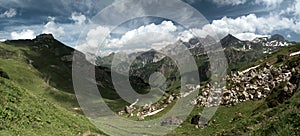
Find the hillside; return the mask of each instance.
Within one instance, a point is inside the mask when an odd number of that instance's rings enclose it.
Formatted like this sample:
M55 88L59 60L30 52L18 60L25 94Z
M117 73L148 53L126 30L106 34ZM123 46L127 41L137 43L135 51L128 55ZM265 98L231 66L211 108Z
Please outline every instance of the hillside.
M203 106L197 106L201 108L195 108L192 114L195 115L190 117L189 120L184 122L181 128L176 129L171 135L247 135L259 136L270 135L276 135L280 136L285 135L299 135L300 133L299 123L300 115L299 109L300 103L300 55L293 55L300 51L300 44L283 48L268 56L259 60L251 65L246 66L237 73L233 72L233 76L239 73L241 74L236 80L231 77L226 82L232 82L236 81L240 83L236 84L227 85L228 90L232 91L244 97L233 98L239 100L232 105L226 103L226 93L224 93L223 102L225 102L221 105L211 121L201 129L191 124L191 120L203 110ZM265 82L262 84L269 85L268 80L259 80L259 71L272 70L281 69L285 72L291 71L291 77L286 81L282 78L278 79L283 81L276 85L268 92L263 93L267 96L264 98L258 98L256 94L254 99L251 99L248 93L248 98L243 96L243 93L235 90L236 87L240 87L250 93L250 90L251 86L258 82ZM263 73L267 76L280 76L279 70L278 73ZM198 97L203 99L203 91L207 88L205 87L199 91L202 92ZM253 90L258 93L261 89ZM258 67L253 67L253 66L261 65Z
M258 42L241 41L230 35L221 42L226 43L225 53L229 62L229 68L235 71L228 71L227 81L228 85L226 94L217 112L211 121L200 130L197 124L190 122L204 109L202 104L207 100L203 94L207 94L211 89L207 83L210 69L207 57L197 39L192 39L189 43L185 43L190 49L196 60L202 80L201 88L199 88L199 96L196 100L195 107L189 118L169 135L213 135L217 134L230 135L241 135L245 134L256 135L262 135L271 133L275 135L295 135L299 134L299 103L299 81L300 65L299 58L300 44L283 47L267 47L262 43ZM0 135L67 135L104 134L90 123L83 115L73 91L72 78L72 59L73 49L54 39L52 35L42 34L31 40L16 40L0 43L0 94L2 98L0 102ZM113 111L117 112L123 117L134 120L148 120L159 117L168 111L177 100L176 94L179 90L180 76L175 65L170 58L165 57L153 50L132 54L139 56L132 67L130 82L137 92L143 94L148 93L150 89L148 81L149 75L156 71L161 71L170 79L166 80L169 85L165 95L158 103L151 105L150 110L143 107L135 107L131 110L128 103L121 99L115 91L110 76L113 71L109 68L114 54L100 58L99 66L95 66L96 80L100 93ZM152 112L153 105L155 110L166 105L166 110L154 115L140 118L137 113L147 114ZM262 83L270 89L259 88L252 90L250 86L254 86ZM286 80L282 80L284 75L289 72L293 73ZM284 41L278 34L271 39ZM279 79L274 86L269 85ZM266 80L265 77L271 77L272 80ZM247 94L240 90L247 89ZM271 53L264 53L267 49ZM289 123L288 127L283 126ZM260 73L263 78L259 78Z
M73 49L66 46L53 38L52 35L41 35L33 40L26 40L8 41L4 43L0 43L0 69L1 77L0 82L1 106L0 112L1 119L0 126L0 131L1 135L81 135L85 133L101 133L98 129L93 126L85 117L80 114L81 112L72 89L71 70L71 59L67 56L72 54Z
M221 104L216 113L209 123L203 127L196 124L199 122L193 122L193 120L199 118L199 113L201 113L204 105L209 99L207 98L209 93L215 90L206 84L199 89L199 96L196 100L196 106L190 116L175 130L168 135L248 135L264 135L268 134L277 135L299 135L299 127L298 120L300 116L299 112L300 76L300 55L293 55L300 51L300 44L282 48L271 54L259 59L251 65L246 65L235 71L231 72L227 77L227 88L225 89ZM160 109L163 105L168 104L168 107L163 111L153 116L147 117L142 116L146 113L154 112L155 110L147 109L147 107L137 107L126 109L122 113L121 111L123 117L129 117L133 112L133 116L129 119L140 120L149 120L159 117L167 112L178 99L177 99L176 95L172 95L163 100L150 106L154 106L154 109ZM173 120L176 125L176 118L170 120L172 125ZM289 123L288 127L284 126ZM292 121L294 117L296 121Z
M76 114L50 102L46 99L39 96L34 95L29 91L16 85L16 83L0 77L0 94L1 98L0 103L0 135L80 135L91 132L98 133L102 133L89 123L88 119L80 115Z
M48 38L47 35L42 35L33 40L27 40L7 41L4 43L0 43L0 51L2 52L0 56L0 68L7 73L11 80L26 89L30 91L34 94L38 96L44 97L50 100L55 103L60 105L65 108L70 110L75 107L78 107L77 101L75 95L72 93L73 91L71 76L71 60L63 60L64 56L71 55L73 50L73 49L68 47L56 40L50 34Z

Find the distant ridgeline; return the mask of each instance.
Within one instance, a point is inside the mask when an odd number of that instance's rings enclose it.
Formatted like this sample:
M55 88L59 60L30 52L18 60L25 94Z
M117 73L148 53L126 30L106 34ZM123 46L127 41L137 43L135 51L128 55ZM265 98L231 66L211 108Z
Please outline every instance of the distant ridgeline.
M73 89L72 74L72 60L74 49L65 45L57 40L50 34L42 34L31 40L10 40L0 43L0 94L6 98L0 101L0 135L30 135L39 134L52 135L47 131L53 130L54 135L81 135L91 131L97 133L102 133L89 123L87 119L82 116L82 112L78 103ZM278 107L298 94L300 66L299 57L300 45L293 42L289 42L279 35L275 35L269 38L265 37L261 38L257 38L252 41L242 41L232 35L228 35L220 41L222 47L217 48L213 48L215 52L224 51L227 58L229 69L228 68L227 85L221 103L222 105L231 106L242 104L248 101L255 103L254 101L266 101L264 108L271 108ZM177 65L172 59L152 49L148 51L129 54L129 57L134 60L129 72L130 75L129 80L134 90L141 94L146 94L151 90L149 79L151 75L156 72L161 72L166 78L166 83L156 88L166 88L165 95L156 103L149 104L142 106L137 106L128 103L121 99L115 90L112 82L111 73L120 74L110 68L114 57L118 53L113 53L107 56L101 57L97 57L95 62L86 63L89 65L95 67L95 74L96 82L91 79L86 79L95 84L96 84L105 101L112 110L122 116L141 120L149 118L156 117L170 108L178 100L187 96L194 91L199 91L199 96L189 103L202 108L206 102L214 101L214 98L208 97L210 92L215 89L209 84L211 74L211 70L209 59L206 51L200 41L211 40L209 37L203 39L194 37L187 42L179 41L175 42L175 45L170 45L165 48L169 51L173 51L173 46L184 45L189 49L197 64L201 83L194 85L189 84L183 88L188 89L188 93L180 93L181 85L181 77ZM184 122L175 117L170 117L163 121L160 125L182 125L183 133L188 134L192 133L185 126L190 126L190 122ZM195 110L189 119L195 116L194 120L201 116L197 112L201 110L195 107ZM234 124L227 124L223 125L213 125L221 130L225 126ZM231 110L223 107L224 113L233 114ZM83 58L87 57L81 52ZM25 128L21 130L16 128ZM118 70L122 70L121 66Z

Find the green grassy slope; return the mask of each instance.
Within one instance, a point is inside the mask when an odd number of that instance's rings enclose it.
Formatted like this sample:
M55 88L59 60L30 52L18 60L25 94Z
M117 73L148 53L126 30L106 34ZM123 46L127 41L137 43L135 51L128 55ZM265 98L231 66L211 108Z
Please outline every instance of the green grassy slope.
M33 95L27 90L20 87L13 82L8 80L9 79L0 78L0 94L1 98L0 103L0 135L81 135L89 131L100 133L102 133L90 124L88 120L82 116L68 111L63 108L51 103L47 100L38 96Z
M60 56L54 56L51 52L47 52L41 53L40 50L47 50L41 45L34 45L33 41L11 41L7 43L0 43L0 51L2 52L0 55L0 68L7 73L11 80L16 83L38 96L44 97L54 103L58 104L63 107L70 110L75 107L79 107L75 96L72 92L71 71L71 67L67 69L63 61L59 60ZM39 57L42 60L38 60ZM59 87L63 85L65 87ZM68 52L71 53L71 50Z
M92 125L81 113L75 96L72 92L71 71L71 62L61 60L61 58L72 53L73 49L66 46L55 40L46 46L45 44L30 40L26 40L22 41L11 41L4 43L0 43L0 68L1 74L0 85L0 94L1 98L0 103L0 135L81 135L88 132L102 133L97 128Z
M71 62L62 60L63 57L72 54L72 49L53 39L49 41L45 39L35 40L11 41L4 43L0 43L0 135L80 135L89 131L97 133L101 133L85 118L80 113L82 112L74 109L79 107L75 96L73 92L71 72ZM217 134L232 135L248 134L257 135L263 135L267 132L274 134L288 134L292 135L299 130L299 107L300 93L298 90L293 97L275 107L271 108L265 107L268 100L244 102L232 107L220 106L217 112L210 123L203 129L197 129L189 123L193 115L195 115L202 111L202 108L195 108L190 117L186 120L182 126L173 131L170 135L213 135ZM289 57L289 54L300 50L300 45L284 48L250 65L246 66L242 69L267 62L276 66L283 64L289 65L293 67L299 67L299 56ZM118 111L128 104L119 98L116 93L110 88L111 84L107 83L103 87L99 87L101 93L113 110ZM281 96L275 95L271 99L275 99ZM178 85L170 87L176 90ZM147 119L156 118L153 115ZM106 71L108 76L110 71ZM285 124L289 124L286 128Z

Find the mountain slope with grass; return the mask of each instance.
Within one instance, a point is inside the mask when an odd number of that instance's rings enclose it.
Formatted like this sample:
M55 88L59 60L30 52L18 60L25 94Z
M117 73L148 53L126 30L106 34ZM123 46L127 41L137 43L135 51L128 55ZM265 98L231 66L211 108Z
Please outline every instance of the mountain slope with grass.
M183 123L182 127L178 128L169 135L241 135L250 135L257 136L274 135L278 136L287 135L299 135L300 131L299 124L300 114L299 110L300 106L300 56L298 52L300 51L300 45L298 44L283 48L265 57L258 60L258 61L239 69L238 71L244 71L254 66L261 65L255 69L264 69L267 67L279 68L283 67L287 70L291 70L292 74L291 78L289 80L276 85L264 99L247 101L235 104L234 106L226 105L221 105L214 116L207 125L200 129L191 123L191 119L203 111L203 107L195 108L188 120ZM290 88L288 84L292 84L295 85L290 92L285 90ZM237 86L242 86L242 83Z
M77 135L100 134L104 134L94 126L83 116L75 95L73 91L72 78L72 56L74 49L69 47L54 39L53 35L47 35L43 34L38 36L32 40L17 40L0 42L0 135ZM213 118L207 125L200 129L193 124L190 121L204 109L200 106L196 106L187 120L171 133L168 135L214 135L218 134L229 135L264 135L268 133L276 135L299 135L299 84L300 56L299 58L300 45L293 45L286 47L274 47L273 53L267 54L263 53L265 48L258 43L252 43L251 49L244 49L243 45L249 43L237 40L233 37L228 37L228 41L222 41L228 44L225 53L230 61L230 68L240 72L259 65L257 71L268 65L277 68L285 66L291 71L295 71L290 81L293 84L297 84L297 89L290 94L285 93L286 83L275 85L266 98L257 100L246 101L232 105L221 105ZM161 56L152 51L147 53L136 60L138 76L131 76L130 81L134 89L139 93L144 94L149 92L150 88L147 80L148 76L154 71L162 71L169 77L171 86L167 89L169 94L163 97L163 104L169 105L165 110L155 115L146 117L145 120L156 118L167 112L172 106L176 100L172 93L179 91L180 82L180 77L178 73L173 73L177 69L169 58L161 58ZM113 55L102 60L103 66L95 66L96 70L96 80L99 90L105 101L109 105L113 111L119 112L130 104L121 99L113 88L112 80L110 76L113 71L109 68ZM201 79L209 77L209 66L207 58L202 49L196 46L197 42L194 38L189 44L193 44L191 51L195 58L200 71L201 75L206 74ZM121 116L128 117L127 112ZM147 72L140 78L138 75ZM282 40L281 36L277 38L276 39ZM145 63L145 68L140 67ZM199 88L201 94L203 88ZM138 120L135 117L129 119ZM203 81L203 86L207 83Z
M63 107L70 110L75 107L78 107L77 101L75 95L71 92L73 92L71 69L71 59L67 60L62 58L65 56L71 55L74 49L66 46L53 38L52 35L39 35L36 39L32 40L23 40L7 41L4 43L0 43L0 52L2 52L0 56L0 68L5 71L12 81L24 88L30 91L34 94L38 96L44 97L54 103L58 104Z
M76 114L48 101L47 99L37 96L33 94L29 91L19 86L15 83L7 79L0 77L0 94L1 98L0 103L0 135L81 135L89 131L100 133L86 118L81 115Z
M0 94L1 98L0 105L0 114L1 118L0 125L0 135L82 135L86 133L104 134L94 126L82 115L75 96L73 93L71 75L71 56L74 49L68 47L54 39L52 35L41 35L33 40L25 40L7 41L4 43L0 43L0 79Z

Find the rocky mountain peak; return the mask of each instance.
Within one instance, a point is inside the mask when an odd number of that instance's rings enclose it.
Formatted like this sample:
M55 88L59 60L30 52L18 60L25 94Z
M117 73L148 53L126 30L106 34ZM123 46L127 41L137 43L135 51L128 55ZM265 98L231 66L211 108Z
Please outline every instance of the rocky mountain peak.
M282 42L286 42L286 40L282 35L276 34L274 36L273 34L269 40L270 41L275 41Z
M39 42L51 42L55 40L54 36L51 34L41 34L37 36L36 37L34 40L34 41Z
M234 44L239 42L242 41L230 34L227 35L227 36L222 39L221 38L221 43L223 47L226 47L232 44Z
M36 39L54 39L54 36L51 34L41 34L37 36L36 35Z

